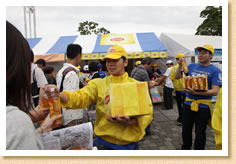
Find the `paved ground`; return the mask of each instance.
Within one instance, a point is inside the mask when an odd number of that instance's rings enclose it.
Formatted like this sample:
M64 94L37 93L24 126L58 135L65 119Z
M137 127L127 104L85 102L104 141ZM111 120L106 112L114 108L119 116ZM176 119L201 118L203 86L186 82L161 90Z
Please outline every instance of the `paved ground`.
M139 146L140 150L176 150L176 148L180 148L182 144L182 126L177 125L177 122L176 122L178 115L176 100L174 98L174 106L172 110L162 110L165 109L165 108L163 104L158 104L154 105L154 118L151 124L151 128L152 134L148 136L144 137L144 140L140 142ZM209 127L207 127L207 136L205 149L208 150L215 150L214 131ZM194 142L195 135L193 129L193 144Z

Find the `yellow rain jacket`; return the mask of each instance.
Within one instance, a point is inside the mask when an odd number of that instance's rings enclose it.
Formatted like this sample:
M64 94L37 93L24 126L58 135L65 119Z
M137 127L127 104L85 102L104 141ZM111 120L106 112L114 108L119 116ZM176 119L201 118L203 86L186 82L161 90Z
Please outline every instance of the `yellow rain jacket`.
M214 110L212 118L212 126L215 132L216 149L218 150L222 150L222 88L221 88L218 94Z
M175 78L175 73L179 65L178 63L177 65L173 66L171 70L170 77L170 78L173 82L174 87L176 91L184 91L184 85L183 87L184 82L184 78L176 79Z
M67 104L62 104L63 107L68 109L79 108L84 108L91 104L96 103L96 118L94 127L94 131L96 135L109 142L114 144L123 145L132 143L141 140L145 134L145 128L149 125L153 118L153 108L151 98L149 102L150 106L152 113L148 115L139 116L137 117L138 121L138 125L133 125L127 126L117 123L113 123L107 120L107 112L106 105L109 100L107 97L107 93L111 84L116 83L137 82L134 79L129 77L127 73L123 74L125 75L119 76L108 76L102 79L98 78L90 81L87 86L74 92L63 91L63 93L68 95L69 99ZM132 101L137 101L136 99Z

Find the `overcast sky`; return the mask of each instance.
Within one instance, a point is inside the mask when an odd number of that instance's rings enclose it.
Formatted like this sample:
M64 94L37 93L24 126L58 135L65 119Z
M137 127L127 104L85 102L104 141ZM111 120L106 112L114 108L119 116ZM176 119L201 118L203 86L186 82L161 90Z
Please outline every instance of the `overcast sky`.
M204 19L200 17L200 13L206 6L173 6L169 7L165 6L156 6L152 7L146 6L137 7L133 6L117 7L88 6L78 7L58 7L36 6L36 25L37 37L45 37L51 35L60 35L58 36L80 34L76 31L80 22L87 21L93 21L98 23L100 27L104 27L112 33L151 32L156 32L159 34L166 32L171 33L190 34L194 34L198 26L202 23ZM24 26L24 16L23 7L18 7L11 6L6 8L6 16L7 20L13 24L25 35Z

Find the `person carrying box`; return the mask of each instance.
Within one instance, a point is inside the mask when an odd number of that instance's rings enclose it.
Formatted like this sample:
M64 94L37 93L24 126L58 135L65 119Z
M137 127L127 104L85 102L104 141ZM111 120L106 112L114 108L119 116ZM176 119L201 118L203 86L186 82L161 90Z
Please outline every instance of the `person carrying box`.
M127 72L125 72L125 68L128 64L127 53L121 46L114 45L109 48L107 53L105 57L107 69L110 75L102 79L95 79L89 82L88 85L81 89L74 92L63 91L60 95L61 102L63 107L71 109L74 108L82 108L86 107L91 104L96 103L96 118L94 126L94 131L96 138L94 144L100 150L129 150L138 149L138 142L144 137L145 133L145 128L149 125L153 118L153 108L151 100L149 94L141 95L148 105L146 109L140 109L148 112L144 115L120 116L117 114L112 118L109 112L109 106L113 105L109 103L112 101L112 95L110 95L111 86L117 84L125 84L129 85L134 84L133 86L139 85L135 79L129 77ZM120 99L124 96L129 95L130 90L133 90L133 88L130 89L122 90L124 94L116 97L116 99ZM125 110L125 105L133 105L132 101L136 102L137 100L131 97L127 97L130 101L130 103L123 103L124 106L120 106ZM44 88L45 92L47 92L54 85L49 85ZM148 94L147 83L146 85L146 91ZM137 108L133 108L134 112ZM128 101L122 99L122 101ZM141 103L145 104L144 102Z
M186 98L184 103L183 114L183 123L182 134L183 144L181 149L186 150L191 149L192 145L192 133L193 125L195 124L195 136L194 150L204 150L206 142L206 131L207 125L211 117L212 113L212 96L216 96L219 90L222 85L222 73L220 69L213 65L210 62L214 54L214 50L213 46L207 44L196 48L198 51L198 63L188 64L188 76L197 76L198 74L202 74L207 73L208 85L208 90L200 92L190 88L185 89L186 93ZM178 79L183 77L181 73L183 59L178 61L179 66L176 71L175 78Z

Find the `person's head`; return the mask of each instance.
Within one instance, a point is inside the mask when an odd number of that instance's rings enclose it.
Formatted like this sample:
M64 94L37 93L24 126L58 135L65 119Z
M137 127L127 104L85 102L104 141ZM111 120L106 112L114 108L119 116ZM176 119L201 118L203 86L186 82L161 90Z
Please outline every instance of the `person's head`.
M171 60L167 60L166 62L166 66L169 68L173 66L173 61Z
M176 60L178 63L179 59L180 59L185 57L183 53L178 53L176 56Z
M47 66L46 68L45 66L44 72L45 74L49 74L53 73L54 69L55 68L51 66Z
M202 64L206 64L210 63L210 61L213 57L214 53L214 49L213 46L212 46L208 44L205 44L207 45L197 47L196 50L198 50L198 62Z
M136 61L135 65L136 67L141 64L141 61L139 60L137 61Z
M67 49L66 54L69 62L73 61L72 62L72 64L76 66L78 66L80 64L82 51L82 47L80 45L76 44L69 44L67 47Z
M108 71L110 75L116 76L120 76L124 74L125 72L125 67L127 67L128 63L127 54L124 48L120 46L116 45L114 45L109 48L107 53L105 57L104 58L106 61L106 66Z
M90 73L97 72L99 69L96 62L91 62L91 64L90 62L88 66L89 70Z
M152 68L153 59L149 57L146 57L142 59L141 64L142 66L143 64L144 69L147 70L151 70Z
M155 70L159 69L158 68L158 64L154 63L152 65L152 69Z
M11 105L16 106L21 110L29 114L29 110L32 109L31 92L31 51L28 43L21 33L16 29L17 28L7 21L6 24L6 106Z
M83 69L83 73L89 73L89 66L88 65L84 65Z
M43 70L45 69L46 65L46 61L43 59L38 59L36 62L37 66Z

